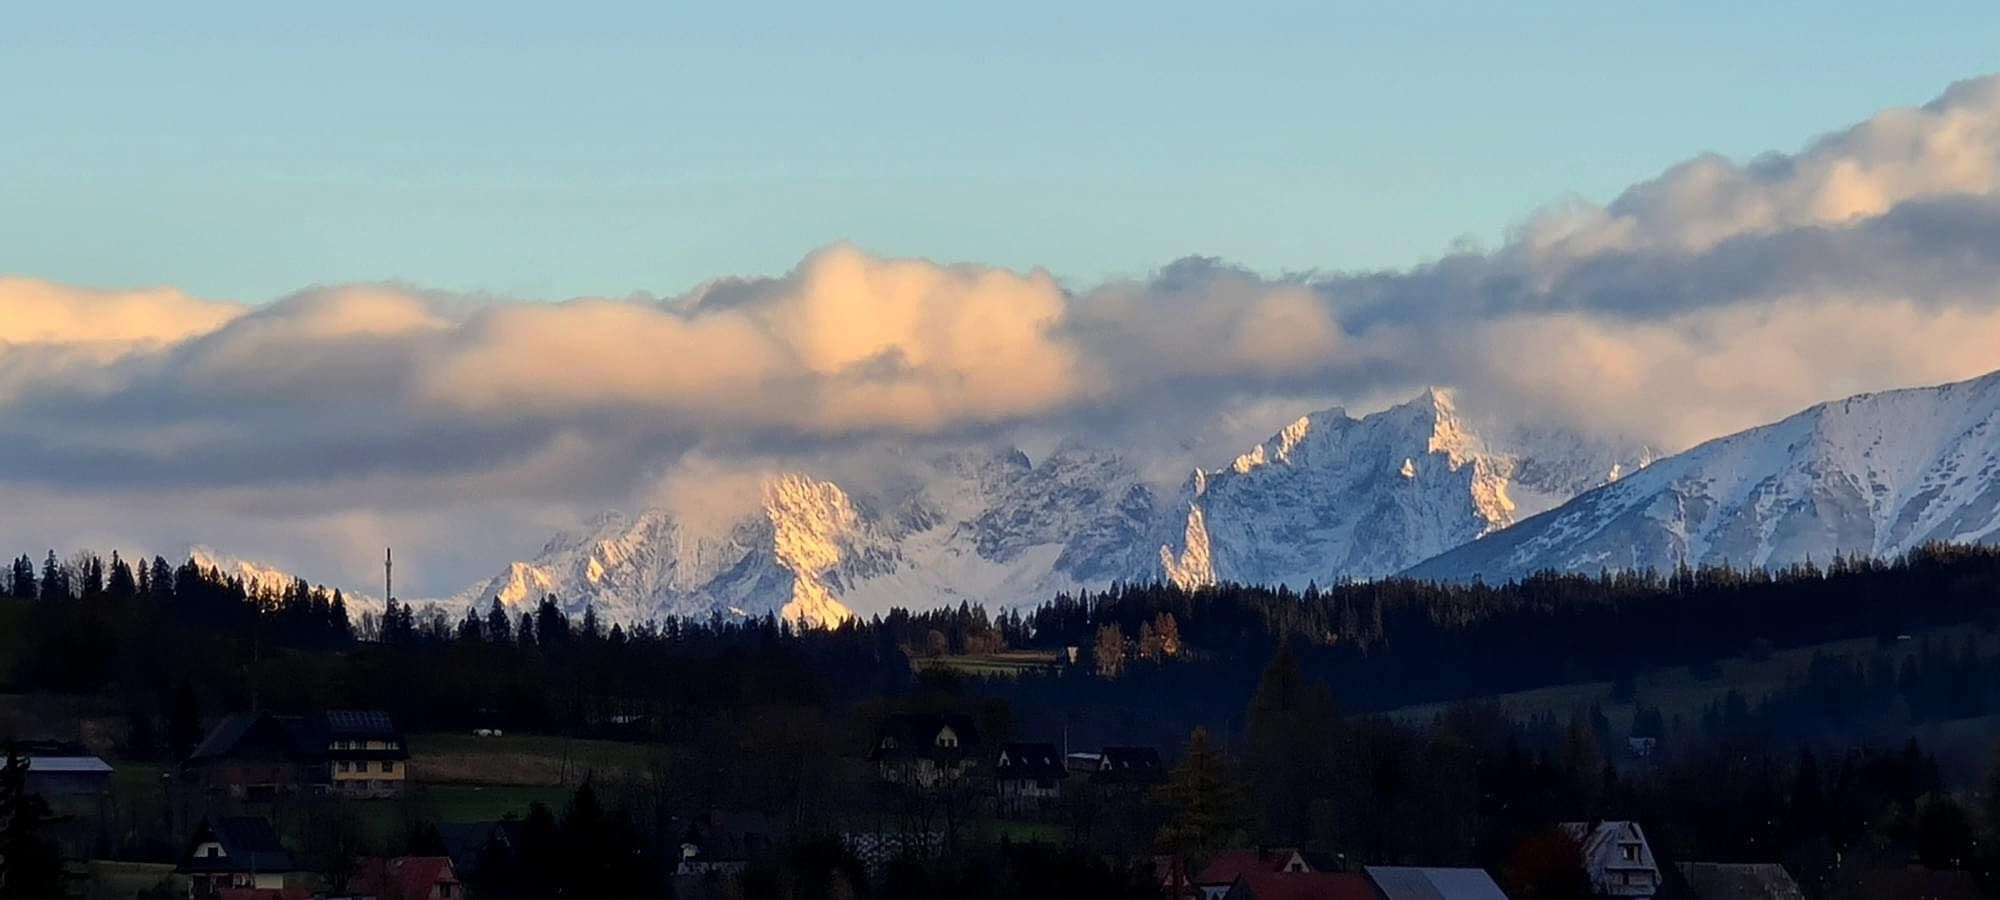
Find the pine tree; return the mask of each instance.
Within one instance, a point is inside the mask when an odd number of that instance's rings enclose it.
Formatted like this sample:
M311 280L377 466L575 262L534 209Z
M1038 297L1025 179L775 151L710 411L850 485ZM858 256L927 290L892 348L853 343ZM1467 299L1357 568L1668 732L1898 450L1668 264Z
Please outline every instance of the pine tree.
M487 613L486 630L489 639L497 644L513 642L513 631L509 617L498 596L495 596Z
M1181 762L1172 769L1166 782L1154 790L1153 799L1160 806L1164 819L1156 837L1158 842L1193 862L1202 862L1219 850L1233 843L1248 821L1233 768L1224 752L1213 743L1205 729L1197 727L1190 735Z
M61 856L44 835L53 817L46 800L27 791L27 758L10 742L6 748L4 766L0 766L0 900L43 900L63 895Z
M39 594L37 581L32 560L25 554L15 560L11 574L10 585L11 595L18 599L29 600L35 599Z
M137 596L139 592L132 567L114 549L108 576L107 593L114 600L122 603L130 600Z
M55 552L51 549L47 554L43 567L41 581L40 598L45 601L67 600L71 598L69 590L69 580L67 574L58 561Z

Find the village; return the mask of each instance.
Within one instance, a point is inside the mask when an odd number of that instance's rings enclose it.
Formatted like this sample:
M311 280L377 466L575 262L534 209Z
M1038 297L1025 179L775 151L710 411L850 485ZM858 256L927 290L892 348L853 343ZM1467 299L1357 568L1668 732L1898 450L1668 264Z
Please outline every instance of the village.
M132 779L79 743L54 741L20 743L28 790L53 803L72 897L216 900L479 900L481 882L523 849L540 811L509 803L530 796L553 803L573 785L608 793L633 773L594 769L613 740L570 741L561 783L530 790L463 783L464 760L417 753L390 713L377 710L329 710L305 713L243 712L220 717L180 765L150 776L176 839L172 862L135 862L93 858L131 803ZM1083 750L1053 742L985 741L975 715L963 713L893 713L880 719L866 748L852 748L869 779L870 809L854 809L834 836L843 852L867 870L961 852L973 841L1073 841L1077 815L1104 822L1144 815L1186 770L1154 747L1106 746ZM1380 864L1291 847L1239 846L1202 854L1139 852L1108 861L1140 873L1158 897L1168 900L1508 900L1491 872L1467 867ZM1550 823L1561 852L1579 853L1591 897L1703 900L1794 900L1805 896L1780 864L1661 859L1637 821L1594 820ZM638 846L679 898L741 898L745 872L794 838L785 819L766 810L707 808L675 809ZM1844 897L1974 898L1982 895L1967 873L1888 868L1856 874ZM328 835L328 823L368 820L402 823L407 854L365 856L353 850L369 841L359 833ZM461 753L501 752L534 740L483 728L447 742ZM435 791L486 793L485 802L441 811L421 802ZM1635 741L1630 752L1641 757L1652 747Z

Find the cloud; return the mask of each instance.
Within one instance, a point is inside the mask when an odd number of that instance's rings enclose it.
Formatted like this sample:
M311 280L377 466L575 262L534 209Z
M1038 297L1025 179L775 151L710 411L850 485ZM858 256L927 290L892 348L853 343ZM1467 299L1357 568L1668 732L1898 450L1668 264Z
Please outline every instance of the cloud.
M1446 383L1489 414L1680 447L1850 392L1957 379L2000 368L2000 77L1960 83L1923 107L1888 110L1795 152L1738 162L1700 155L1601 204L1571 199L1532 214L1493 252L1457 252L1409 269L1270 277L1200 257L1169 263L1147 278L1071 288L1045 272L878 256L845 244L817 250L780 277L721 277L677 298L582 298L554 304L441 294L395 283L314 287L256 307L198 299L170 289L107 293L12 277L0 281L0 501L63 505L61 517L0 516L0 543L149 539L167 548L200 540L246 555L278 538L320 545L297 554L335 567L368 558L379 532L430 545L433 559L489 559L532 550L519 536L608 507L660 499L703 509L729 509L771 465L863 472L889 454L967 441L1077 434L1146 451L1148 471L1179 472L1218 444L1264 433L1310 406L1340 401L1359 409Z

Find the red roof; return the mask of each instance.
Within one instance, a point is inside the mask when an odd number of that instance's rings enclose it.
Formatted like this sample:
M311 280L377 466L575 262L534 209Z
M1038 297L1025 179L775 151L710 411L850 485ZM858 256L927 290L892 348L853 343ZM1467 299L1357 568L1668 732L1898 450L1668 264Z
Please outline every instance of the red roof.
M1237 882L1248 888L1252 900L1375 900L1378 896L1365 875L1345 873L1286 872L1259 871L1244 873Z
M427 900L436 884L459 884L449 857L439 856L389 858L368 858L359 860L347 886L348 893L381 898L385 900Z
M1220 853L1195 877L1194 882L1201 885L1223 885L1232 884L1238 876L1252 872L1281 872L1294 855L1298 854L1297 848L1267 848L1259 850L1249 849L1230 850Z

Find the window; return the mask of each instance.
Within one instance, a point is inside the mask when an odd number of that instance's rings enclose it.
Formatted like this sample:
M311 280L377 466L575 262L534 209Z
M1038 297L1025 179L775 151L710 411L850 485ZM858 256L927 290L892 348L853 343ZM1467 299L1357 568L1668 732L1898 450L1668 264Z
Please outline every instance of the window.
M383 773L394 773L394 763L391 761L382 761L380 767L380 771Z
M1639 846L1635 844L1624 844L1621 848L1623 858L1627 861L1637 861L1639 857Z
M350 772L350 762L343 760L337 763L337 770L343 773Z

